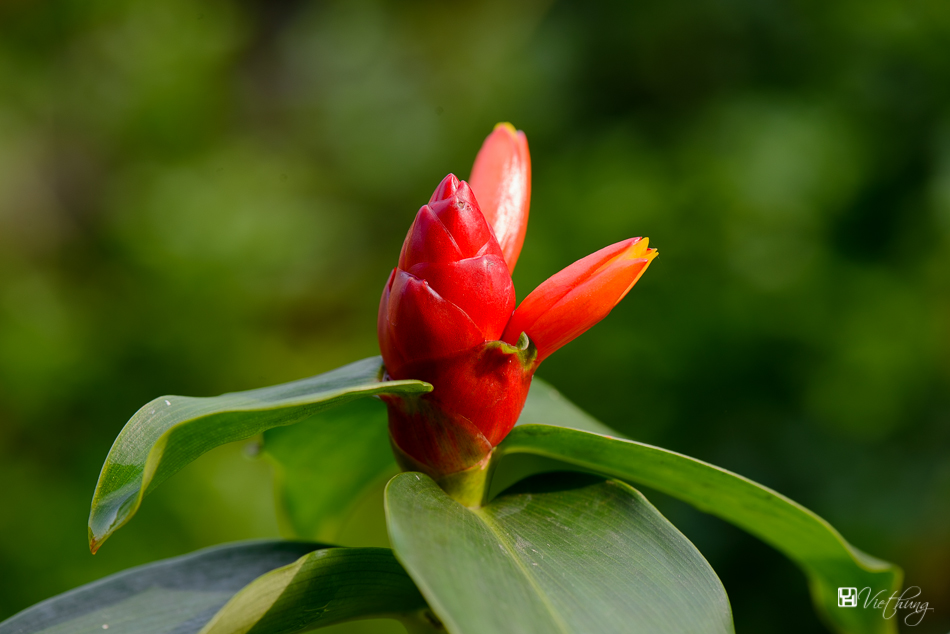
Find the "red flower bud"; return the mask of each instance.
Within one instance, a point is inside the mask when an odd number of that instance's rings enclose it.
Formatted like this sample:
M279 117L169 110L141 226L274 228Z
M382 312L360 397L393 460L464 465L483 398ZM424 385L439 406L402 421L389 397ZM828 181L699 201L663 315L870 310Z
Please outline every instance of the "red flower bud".
M500 124L484 143L473 168L473 189L450 174L442 181L427 205L420 209L406 237L397 264L384 289L379 309L378 338L389 379L420 379L433 385L433 391L419 396L383 396L389 411L390 434L398 457L406 468L423 470L438 478L485 464L493 448L510 432L522 410L534 371L543 359L599 321L624 297L657 253L638 237L613 245L574 263L539 286L515 311L515 295L510 273L520 252L526 228L530 187L530 162L525 135L507 124ZM486 207L481 209L472 190L485 196Z
M387 397L390 413L390 430L394 444L405 454L439 474L462 470L483 460L508 431L520 412L531 376L516 349L499 341L515 306L514 286L500 247L467 184L450 175L443 180L426 206L421 207L404 243L397 266L386 285L380 305L378 333L387 372L393 379L412 378L424 380L439 388L421 398L408 401L398 397ZM499 407L511 410L506 416L497 416Z

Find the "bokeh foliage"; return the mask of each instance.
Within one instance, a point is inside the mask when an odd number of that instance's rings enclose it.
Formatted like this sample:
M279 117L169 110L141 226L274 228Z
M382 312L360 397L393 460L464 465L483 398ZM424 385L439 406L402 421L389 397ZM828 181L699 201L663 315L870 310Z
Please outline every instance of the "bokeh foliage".
M115 435L141 404L162 393L209 395L306 377L376 353L375 321L378 296L412 216L447 170L466 177L480 142L495 122L508 119L527 132L534 160L533 215L515 279L520 297L557 269L610 242L646 234L662 255L612 316L547 361L539 373L590 413L637 439L678 450L749 476L796 499L826 518L858 547L900 564L937 611L924 623L939 630L950 603L950 230L950 7L939 1L770 2L711 0L579 3L278 2L14 0L0 5L0 547L0 618L62 590L123 568L231 539L277 535L268 466L233 447L216 451L161 487L139 517L93 559L85 549L85 521L98 470ZM730 592L738 631L805 631L816 628L801 575L778 555L734 528L646 492L709 558Z

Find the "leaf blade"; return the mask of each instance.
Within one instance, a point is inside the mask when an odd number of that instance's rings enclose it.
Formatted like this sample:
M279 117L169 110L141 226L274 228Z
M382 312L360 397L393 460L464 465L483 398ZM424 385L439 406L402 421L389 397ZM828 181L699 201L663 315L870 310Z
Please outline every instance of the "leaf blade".
M173 630L178 634L195 633L232 596L248 583L263 574L294 561L303 555L324 546L318 543L266 540L228 544L149 564L121 572L69 591L28 608L0 623L0 634L55 634L104 632L103 624L130 634Z
M644 444L568 428L543 425L525 425L514 430L498 447L498 460L518 454L528 454L563 462L584 470L652 487L738 526L765 541L796 562L806 573L816 609L839 632L887 633L895 631L895 625L873 610L837 609L836 592L837 587L885 587L890 591L900 588L901 570L894 565L866 554L851 545L827 522L806 508L774 491L739 475L678 453Z
M341 535L341 529L353 510L370 491L374 492L399 471L390 446L385 405L374 399L362 399L328 411L300 424L267 430L264 434L263 452L275 466L276 488L279 506L284 521L298 538L346 544L347 535Z
M732 632L731 614L725 592L714 572L694 547L637 492L627 485L573 473L524 484L475 511L462 506L443 493L433 481L423 474L404 473L391 480L386 493L387 520L395 553L433 609L453 634L511 631L529 633L620 632ZM452 567L437 563L452 560Z
M623 437L623 435L597 420L570 402L548 383L537 377L534 377L523 409L515 427L533 424L544 424L558 426L562 425L571 428L616 437Z
M134 415L116 438L103 466L92 502L89 520L89 539L91 551L95 552L105 540L135 514L145 494L193 460L216 446L249 438L267 429L299 422L320 411L353 399L385 393L419 393L431 390L431 385L418 381L380 381L381 360L374 356L317 376L276 386L206 398L167 396L153 400Z
M259 632L271 634L292 634L360 618L400 617L426 609L427 605L416 587L388 548L332 548L308 553L295 562L257 578L234 596L201 630L201 634L245 634Z

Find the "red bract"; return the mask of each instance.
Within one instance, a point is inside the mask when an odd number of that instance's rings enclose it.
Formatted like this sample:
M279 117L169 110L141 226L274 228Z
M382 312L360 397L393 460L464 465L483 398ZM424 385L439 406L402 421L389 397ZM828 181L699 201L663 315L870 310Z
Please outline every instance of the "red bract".
M656 255L656 249L648 249L648 240L637 237L606 247L576 262L549 278L524 299L509 321L502 339L511 343L516 342L522 332L527 333L538 350L538 363L603 319L610 311L630 290Z
M614 244L580 260L545 281L515 309L515 293L510 274L520 253L527 224L530 189L530 160L525 135L508 124L499 124L486 140L475 161L470 186L451 174L442 181L427 205L420 209L403 245L397 265L384 288L379 310L378 337L389 379L420 379L433 385L433 392L413 397L387 396L390 434L396 453L405 468L425 471L437 478L485 465L492 450L511 430L522 410L533 374L542 360L604 318L638 280L656 254L645 239L635 238Z

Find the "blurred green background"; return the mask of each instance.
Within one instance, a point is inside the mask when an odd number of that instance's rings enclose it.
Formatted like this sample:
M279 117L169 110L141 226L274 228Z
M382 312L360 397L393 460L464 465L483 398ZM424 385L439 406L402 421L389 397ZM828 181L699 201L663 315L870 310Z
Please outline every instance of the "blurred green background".
M139 515L94 557L87 551L85 521L98 471L116 433L141 404L161 394L211 395L302 378L375 353L377 300L413 215L447 171L466 177L481 142L497 121L511 121L529 135L534 173L531 225L515 277L519 298L561 267L611 242L646 234L662 255L611 317L546 361L539 374L592 414L633 437L699 457L769 485L818 512L861 549L899 563L935 609L914 632L945 632L950 625L950 19L950 6L941 1L645 0L637 3L361 2L10 0L0 5L0 619L44 598L118 570L224 541L277 535L270 469L237 446L215 450L151 494ZM820 632L801 573L769 547L715 519L653 494L652 498L710 559L731 595L738 632Z

